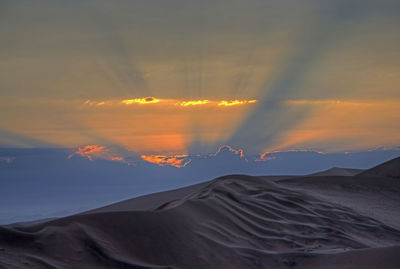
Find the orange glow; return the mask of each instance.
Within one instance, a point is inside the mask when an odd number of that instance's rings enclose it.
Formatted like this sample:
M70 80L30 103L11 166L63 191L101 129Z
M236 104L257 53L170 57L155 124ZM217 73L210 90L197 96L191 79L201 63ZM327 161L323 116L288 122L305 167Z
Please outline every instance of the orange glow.
M253 103L257 102L257 100L248 100L250 101L242 100L223 100L217 103L218 106L229 106L242 105L246 104Z
M268 152L268 151L262 154L260 154L260 157L254 161L264 161L276 159L276 157L270 156L272 157L268 156L268 155L276 153L294 152L314 152L320 154L325 154L324 152L315 150L301 149L297 150L287 150L281 151L277 150Z
M69 155L68 158L69 159L73 157L73 155L80 155L83 157L87 158L91 161L93 161L95 157L96 158L109 160L127 163L123 157L115 156L111 154L108 148L104 146L96 145L87 145L78 148L77 151Z
M163 134L157 134L157 131L154 132L152 126L145 126L144 131L148 134L141 136L136 136L135 141L131 141L130 136L126 137L121 137L120 143L124 145L128 150L135 151L141 151L141 153L150 155L153 154L166 154L171 155L182 154L186 153L187 136L184 134L184 130L181 122L174 122L175 117L169 118L167 116L161 117L157 120L145 117L148 119L149 125L160 126L165 121L169 128L163 128ZM173 133L177 131L178 129L180 133Z
M333 105L352 106L360 106L375 105L376 103L377 102L369 101L348 100L331 99L328 99L324 100L290 100L286 101L287 104L294 105Z
M178 105L183 106L190 106L203 105L209 103L209 100L197 100L193 101L183 101L179 103L177 103Z
M189 158L188 160L188 155L182 155L184 154L180 155L167 156L163 155L141 155L141 158L146 161L161 166L166 166L164 165L172 166L180 168L184 167L188 164L189 164L191 160Z
M128 105L135 104L133 103L144 104L149 104L158 103L162 100L152 97L148 97L144 98L128 99L126 99L121 101L121 103Z
M208 100L207 104L195 106L190 105L186 106L179 105L186 100L160 98L160 103L146 104L133 103L129 105L122 103L121 99L105 100L107 106L90 106L90 109L79 115L79 120L84 122L86 129L107 141L111 141L126 149L148 155L155 154L161 154L169 156L176 154L186 154L188 145L197 139L204 143L223 141L229 138L230 134L235 131L236 126L249 112L252 106L248 105L225 107L218 106L219 101L207 99L187 101L201 101ZM64 137L82 144L94 143L101 144L101 140L93 141L91 137L87 137L83 137L78 139L71 135ZM125 109L133 110L128 113ZM53 135L52 139L57 140Z
M281 140L275 148L284 149L296 147L303 147L304 143L306 147L314 147L311 145L309 145L305 144L306 143L308 141L317 141L324 137L332 139L332 133L326 130L322 129L311 128L309 129L298 130L294 129L282 134L281 139Z
M398 117L400 110L400 99L395 99L391 100L387 99L368 99L364 100L360 99L336 99L306 100L290 100L285 103L291 106L304 106L309 109L308 115L295 126L281 134L274 148L282 149L303 147L304 148L323 148L328 151L333 152L339 152L351 150L362 150L373 147L378 147L384 144L388 146L394 146L398 144L398 139L392 134L397 132L397 126L392 124L398 121Z

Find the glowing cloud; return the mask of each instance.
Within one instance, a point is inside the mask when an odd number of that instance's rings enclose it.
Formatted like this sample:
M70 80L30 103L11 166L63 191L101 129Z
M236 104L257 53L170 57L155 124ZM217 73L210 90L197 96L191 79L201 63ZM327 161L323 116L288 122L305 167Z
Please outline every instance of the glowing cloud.
M210 156L216 156L220 153L222 149L226 149L231 152L232 152L237 155L238 155L242 158L246 158L245 157L243 149L237 149L237 150L228 145L223 145L219 147L215 154L210 154Z
M75 155L79 155L83 157L88 158L92 162L95 158L102 159L127 163L125 159L123 157L117 156L116 156L110 152L110 151L107 147L98 145L85 145L87 146L78 147L78 149L73 153L68 156L68 159L72 158Z
M152 97L146 97L144 98L125 99L120 101L116 100L99 101L95 101L89 100L85 101L84 104L91 106L115 105L119 105L121 104L125 105L146 104L159 104L161 103L165 105L173 105L182 107L199 106L204 105L217 106L221 107L222 106L229 107L233 106L249 104L257 102L257 100L210 100L206 99L196 100L190 100L168 99L163 99Z
M86 100L84 103L84 104L92 106L102 106L106 104L106 102L104 101L93 101L89 99L90 100Z
M145 97L145 98L127 99L121 101L121 103L126 104L124 105L129 105L137 103L138 104L151 104L158 103L162 100L152 97Z
M122 157L112 157L111 160L116 161L125 162L124 158Z
M75 153L70 155L68 158L71 158L74 154L80 155L87 158L92 161L93 161L93 157L97 155L101 155L105 153L106 148L104 146L94 145L85 145L87 146L79 147Z
M175 155L171 156L159 155L141 155L141 158L146 161L150 163L156 164L160 166L165 166L165 165L177 167L179 168L184 167L191 162L191 159L188 159L188 155Z
M185 167L187 165L194 159L203 157L200 155L194 155L190 156L185 154L181 154L179 155L141 155L142 159L150 163L156 164L160 166L173 166L179 168ZM205 156L214 157L218 155L221 151L225 149L239 156L247 162L247 160L242 149L235 149L228 145L221 145L215 153L209 154Z
M0 157L0 163L3 162L7 164L9 164L13 162L15 158L16 157Z
M325 154L324 152L320 151L304 149L301 149L297 150L290 150L278 151L280 150L266 152L262 154L261 153L259 158L254 160L255 161L266 161L275 159L277 158L273 156L269 156L269 155L279 153L296 152L314 152L318 154Z
M202 105L206 104L210 102L209 100L196 100L194 101L183 101L179 103L177 103L177 105L184 106L193 106Z
M223 100L217 103L218 106L231 106L242 105L246 104L253 103L257 102L257 100L227 100Z

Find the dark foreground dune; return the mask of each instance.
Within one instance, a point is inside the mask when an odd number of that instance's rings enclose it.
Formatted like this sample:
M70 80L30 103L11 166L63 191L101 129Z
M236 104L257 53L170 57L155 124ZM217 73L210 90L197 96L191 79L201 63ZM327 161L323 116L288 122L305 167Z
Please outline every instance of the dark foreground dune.
M130 200L97 210L26 227L10 226L0 226L0 268L239 268L400 268L400 230L399 223L400 185L395 173L397 167L400 163L398 159L392 161L390 173L373 170L354 176L318 176L281 178L255 177L240 175L225 176L204 184L179 190ZM375 210L369 205L368 200L381 204Z

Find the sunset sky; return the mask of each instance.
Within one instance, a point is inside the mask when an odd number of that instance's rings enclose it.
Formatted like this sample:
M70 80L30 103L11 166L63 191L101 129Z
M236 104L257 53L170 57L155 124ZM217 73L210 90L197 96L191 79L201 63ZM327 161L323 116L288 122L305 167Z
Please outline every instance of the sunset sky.
M400 142L400 1L352 0L316 1L214 0L194 1L190 0L78 1L3 1L0 7L0 147L51 147L76 148L88 145L96 145L139 153L144 155L201 154L215 152L222 144L254 154L277 150L317 150L325 152L340 152L399 147Z

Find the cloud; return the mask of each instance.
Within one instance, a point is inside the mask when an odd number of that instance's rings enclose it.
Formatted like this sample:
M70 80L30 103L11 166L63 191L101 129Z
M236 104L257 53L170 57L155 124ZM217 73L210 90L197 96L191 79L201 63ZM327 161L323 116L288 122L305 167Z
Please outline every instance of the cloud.
M137 103L138 104L149 104L158 103L162 100L152 97L147 97L145 98L127 99L121 101L122 104L129 105Z
M67 157L72 159L73 155L79 155L87 158L92 161L93 161L93 158L96 157L103 156L106 152L107 151L106 147L97 145L88 145L77 148L77 151Z
M211 100L206 99L196 100L190 100L170 99L166 99L151 97L143 97L145 98L124 99L120 101L111 100L103 101L94 101L89 99L84 102L85 105L95 106L99 106L107 104L114 105L124 104L124 105L147 104L162 104L180 106L184 107L191 106L207 105L214 106L233 106L251 104L255 103L259 100Z
M259 158L255 159L254 161L258 162L261 161L267 161L276 159L277 157L273 155L279 154L290 153L298 153L307 152L321 154L325 154L324 152L315 150L301 149L297 149L299 150L291 150L281 151L277 150L273 151L265 152L264 153L259 155ZM348 152L343 153L346 154L348 154Z
M2 162L7 164L11 164L15 159L15 157L1 156L0 159L0 163L2 163Z
M184 167L191 162L191 159L187 158L190 156L186 155L174 155L170 156L162 155L141 155L141 158L146 161L150 163L156 164L159 166L171 166L175 167L180 168Z
M240 100L236 99L232 100L210 100L206 99L194 100L169 99L151 97L143 97L145 98L124 99L120 101L116 100L106 100L96 101L88 99L84 103L85 105L94 106L113 105L115 106L123 104L124 105L151 104L175 106L186 107L197 106L201 106L205 105L217 107L228 107L244 105L256 103L258 100L252 99L254 100Z
M94 101L89 99L84 102L85 105L94 106L102 106L110 104L108 103L110 102L102 101Z
M75 155L79 155L83 157L87 158L91 161L94 161L94 159L102 159L120 162L127 163L127 162L124 157L118 156L112 153L110 149L105 146L97 145L87 145L79 147L78 147L74 153L70 154L67 158L69 159L73 157Z
M216 152L216 153L208 155L211 156L215 156L219 155L222 151L226 150L240 156L240 158L242 158L246 159L243 149L235 149L228 145L224 145L220 146Z
M250 101L242 100L223 100L218 103L218 106L233 106L238 105L249 104L257 102L257 100L248 100Z
M156 164L160 166L173 166L178 168L182 168L188 166L192 161L205 160L212 161L216 156L224 158L227 157L222 153L227 152L236 155L247 162L243 149L235 149L228 145L221 145L215 153L206 154L202 155L201 154L191 155L184 154L172 155L141 155L142 159L148 162Z
M184 101L177 103L179 106L193 106L202 105L206 104L210 102L209 100L195 100L193 101Z

